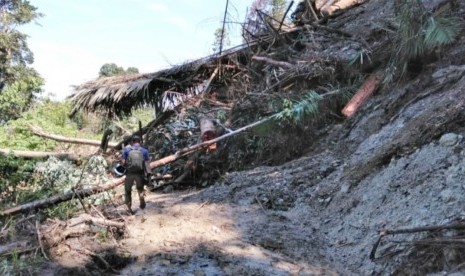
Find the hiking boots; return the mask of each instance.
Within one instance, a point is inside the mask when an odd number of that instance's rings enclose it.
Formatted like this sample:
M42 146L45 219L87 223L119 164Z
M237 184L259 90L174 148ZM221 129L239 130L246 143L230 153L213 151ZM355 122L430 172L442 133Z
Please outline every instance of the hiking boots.
M128 212L130 215L134 215L135 213L131 208L131 203L128 203L127 206Z
M143 196L142 196L138 199L140 199L140 209L145 209L146 205L145 200Z

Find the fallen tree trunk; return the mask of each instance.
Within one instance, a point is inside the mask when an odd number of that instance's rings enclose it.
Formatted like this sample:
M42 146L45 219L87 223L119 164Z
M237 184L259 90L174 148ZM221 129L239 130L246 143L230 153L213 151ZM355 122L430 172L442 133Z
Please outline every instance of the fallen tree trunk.
M24 151L5 149L0 149L0 155L6 156L11 155L22 158L47 158L52 156L57 158L60 159L66 159L72 161L76 161L80 158L78 156L72 153L64 153L52 152L30 151Z
M95 146L99 146L101 145L101 141L88 139L67 137L59 135L53 134L48 133L39 128L35 126L29 126L32 132L36 135L45 138L51 139L60 142L79 144L90 145ZM114 147L118 144L114 143L108 143L108 147Z
M44 199L35 201L14 207L4 210L0 211L0 217L11 215L46 207L51 205L56 204L73 199L79 197L84 198L92 195L98 193L113 189L124 182L125 177L116 179L104 186L99 186L87 189L75 191L76 192L70 191L63 194L54 196Z

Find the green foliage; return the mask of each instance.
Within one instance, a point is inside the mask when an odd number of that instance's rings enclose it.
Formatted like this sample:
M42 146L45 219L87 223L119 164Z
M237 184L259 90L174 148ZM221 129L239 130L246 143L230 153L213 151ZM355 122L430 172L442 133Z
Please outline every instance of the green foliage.
M97 238L100 242L105 243L109 241L110 239L110 237L111 233L107 230L109 229L103 229L98 232L97 233Z
M214 41L212 45L212 49L214 53L216 53L220 51L220 49L224 49L224 46L228 46L232 43L231 42L229 38L229 35L227 30L222 28L217 28L214 33Z
M134 67L128 67L126 71L126 73L131 74L139 73L139 72L138 68Z
M450 18L442 17L436 17L431 16L428 20L425 29L424 42L427 49L431 49L442 46L452 43L459 34L461 29L461 25L459 19L454 17L448 17Z
M29 127L30 125L37 126L48 132L72 137L78 134L76 123L72 122L67 116L72 108L70 102L55 102L46 100L41 102L36 102L28 111L23 113L19 119L10 121L4 125L0 127L0 144L5 148L23 150L39 150L46 151L53 150L57 143L49 139L44 139L33 134Z
M225 111L223 110L219 110L217 113L217 118L220 122L224 122L227 118L227 115Z
M371 61L370 54L371 56L371 52L370 50L362 49L354 54L354 55L349 62L349 66L351 66L357 63L358 61L362 66L364 63L365 59L369 61Z
M402 76L407 70L408 64L413 60L424 57L437 48L443 46L453 43L459 34L462 27L460 19L454 16L440 15L435 15L427 12L420 1L416 0L406 0L399 5L396 19L398 27L390 63L387 72L386 82L394 80L398 76Z
M0 83L7 84L11 84L19 78L16 75L18 68L24 68L27 64L31 64L33 61L33 57L32 53L28 47L26 40L27 36L16 29L20 26L29 23L43 15L37 12L37 8L31 5L29 1L21 0L6 0L1 2L0 15L1 20L0 27Z
M17 186L24 185L33 179L33 173L36 162L34 161L17 158L10 156L5 157L1 155L0 160L0 194L3 196L0 198L0 202L5 203L13 202L14 203L19 202L22 197L21 193L18 191Z
M0 258L0 275L38 275L41 270L41 266L45 260L38 254L33 254L25 258L21 258L19 253L17 251L13 251L11 255L7 255Z
M49 217L53 218L57 218L61 220L67 220L69 219L75 214L79 211L78 202L73 200L65 202L64 202L50 207L45 210L45 214Z
M305 117L310 116L314 116L318 115L318 103L324 98L320 95L314 91L309 91L301 100L296 102L286 99L284 100L283 105L284 109L280 112L275 115L275 119L279 121L284 121L296 123L300 121Z
M99 77L107 77L121 75L137 73L139 73L138 69L134 67L129 67L126 71L123 67L119 66L114 63L107 63L103 65L102 65L99 72Z
M32 6L29 1L19 0L7 0L1 2L0 15L0 123L13 119L18 118L22 112L26 110L31 104L36 94L41 92L41 87L43 84L43 80L35 70L27 66L33 62L33 55L27 44L27 36L16 29L20 26L26 24L40 17L42 15L36 11L36 7Z
M29 68L25 68L17 72L18 78L12 83L5 86L0 96L0 120L5 122L10 120L19 118L23 112L29 108L33 102L35 95L41 92L41 87L43 84L43 80L34 69Z

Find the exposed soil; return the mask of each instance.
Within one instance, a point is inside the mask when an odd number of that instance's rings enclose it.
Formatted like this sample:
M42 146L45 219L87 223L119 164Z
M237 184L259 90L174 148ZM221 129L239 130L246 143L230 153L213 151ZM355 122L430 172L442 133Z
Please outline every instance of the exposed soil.
M124 275L358 275L414 274L421 275L435 272L461 270L459 265L465 262L463 246L458 248L430 242L431 236L422 232L384 237L373 260L369 259L370 252L379 237L378 230L438 225L465 220L465 164L463 114L464 107L465 67L447 67L456 73L456 77L439 89L430 84L424 91L427 95L414 101L404 100L408 105L397 103L399 114L395 116L384 117L393 102L385 101L379 105L382 95L376 95L354 121L330 126L318 142L318 146L306 156L279 166L259 167L251 170L224 175L216 184L201 190L174 191L170 190L147 192L147 209L137 211L136 215L128 216L121 205L107 213L120 212L126 224L126 235L109 248L127 265L117 273ZM66 254L56 255L55 260L65 266L76 264L75 252L71 250ZM394 102L414 84L408 84L391 92L390 97ZM462 232L442 231L433 235L437 238L443 236L460 237ZM433 83L438 82L437 73L429 75ZM392 118L390 122L380 123L383 118ZM92 261L82 260L87 267ZM80 248L86 244L81 237Z

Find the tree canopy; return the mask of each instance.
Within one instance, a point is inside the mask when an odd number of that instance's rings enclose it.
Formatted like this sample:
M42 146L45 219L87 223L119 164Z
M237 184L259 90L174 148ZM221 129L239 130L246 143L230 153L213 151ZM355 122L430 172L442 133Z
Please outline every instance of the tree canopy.
M28 47L27 40L27 35L17 29L22 25L30 23L42 16L37 10L36 6L31 5L29 1L23 0L0 0L0 100L0 121L6 121L16 118L29 107L36 93L40 93L43 80L35 70L29 66L33 61L33 54Z
M114 63L107 63L103 65L102 65L99 72L99 77L107 77L121 75L127 74L140 73L139 72L138 68L133 67L129 67L125 70L123 67L119 66Z

